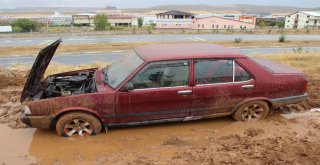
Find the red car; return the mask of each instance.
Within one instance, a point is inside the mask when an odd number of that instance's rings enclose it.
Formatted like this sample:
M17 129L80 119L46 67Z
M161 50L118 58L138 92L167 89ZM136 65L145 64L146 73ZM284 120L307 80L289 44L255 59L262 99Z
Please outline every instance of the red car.
M136 48L121 59L102 69L95 68L51 75L43 79L44 73L61 40L58 40L41 51L38 56L27 80L21 98L21 102L28 100L27 104L24 108L24 115L21 119L24 123L32 127L43 128L55 128L58 134L62 136L78 135L82 136L99 134L102 130L114 126L129 126L134 125L193 120L207 118L232 115L236 121L258 120L267 117L271 107L300 102L306 99L307 80L304 74L291 68L265 60L255 60L224 47L210 44L174 44L141 46Z

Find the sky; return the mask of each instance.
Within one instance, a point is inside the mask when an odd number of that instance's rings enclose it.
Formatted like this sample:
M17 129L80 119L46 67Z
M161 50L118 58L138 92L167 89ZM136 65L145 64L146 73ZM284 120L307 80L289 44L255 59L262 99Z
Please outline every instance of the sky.
M288 6L302 7L311 8L316 7L320 7L320 0L0 0L0 8L6 8L29 7L96 7L111 6L115 6L118 8L141 8L150 7L158 5L178 4L197 4L218 5L241 4L265 5Z

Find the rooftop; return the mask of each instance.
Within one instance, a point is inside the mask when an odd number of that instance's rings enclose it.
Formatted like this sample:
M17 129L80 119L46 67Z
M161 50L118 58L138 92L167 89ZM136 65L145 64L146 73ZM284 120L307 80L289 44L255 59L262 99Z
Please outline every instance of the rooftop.
M196 14L185 12L173 10L170 11L165 12L156 14L159 15L191 15L191 16Z
M301 11L301 12L312 16L319 17L320 17L320 11Z
M140 57L147 61L173 60L178 59L204 58L243 58L247 56L241 55L242 54L236 52L231 49L219 45L209 44L161 44L159 45L149 45L136 47L135 50Z

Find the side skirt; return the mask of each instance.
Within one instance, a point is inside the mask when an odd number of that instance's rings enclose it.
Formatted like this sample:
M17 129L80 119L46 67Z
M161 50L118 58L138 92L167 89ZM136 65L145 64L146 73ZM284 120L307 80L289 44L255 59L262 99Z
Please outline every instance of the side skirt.
M144 125L155 124L159 124L171 122L188 121L198 120L202 119L213 118L217 117L228 116L232 114L233 113L219 113L221 114L216 114L200 116L189 116L184 118L180 118L162 119L158 120L144 121L139 122L121 123L115 123L105 124L105 126L106 128L111 127L122 127L135 126Z

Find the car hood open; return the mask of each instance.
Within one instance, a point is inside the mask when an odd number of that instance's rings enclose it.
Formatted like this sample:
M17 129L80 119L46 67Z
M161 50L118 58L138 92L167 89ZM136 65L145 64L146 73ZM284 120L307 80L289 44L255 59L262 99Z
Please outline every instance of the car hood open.
M26 82L21 96L20 101L21 102L25 101L27 98L33 96L38 90L40 83L43 78L45 72L54 54L62 41L61 38L50 45L41 50L38 55L33 65Z

